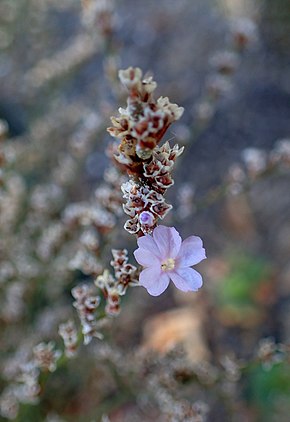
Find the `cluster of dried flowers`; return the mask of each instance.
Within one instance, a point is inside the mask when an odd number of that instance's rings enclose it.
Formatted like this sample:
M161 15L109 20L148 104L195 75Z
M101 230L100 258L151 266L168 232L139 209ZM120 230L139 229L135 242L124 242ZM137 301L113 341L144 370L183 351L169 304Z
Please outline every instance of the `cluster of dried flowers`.
M251 147L245 149L242 153L242 164L238 163L234 163L229 169L227 181L229 185L228 192L235 194L239 193L249 186L253 182L260 178L276 172L283 173L289 169L290 165L290 139L284 138L285 139L280 139L275 142L273 147L269 152L263 149Z
M42 389L40 378L42 373L54 372L57 368L57 364L62 354L61 350L57 349L53 341L47 343L41 342L34 347L32 353L24 354L27 357L21 356L21 352L13 358L7 361L2 374L3 378L9 381L9 385L5 388L0 397L0 414L5 418L13 420L16 418L21 404L31 404L35 405L39 402Z
M108 315L114 316L119 314L120 310L120 297L125 295L128 287L138 285L138 272L136 267L128 262L128 252L126 249L120 250L113 249L112 252L114 259L110 262L114 270L114 277L106 270L96 279L95 284L103 293L103 294L106 299L106 305L105 310Z
M70 43L61 50L51 55L51 57L40 59L25 75L25 82L26 88L30 95L35 95L39 89L43 89L48 84L54 80L62 78L74 69L89 60L95 54L102 51L105 43L112 38L115 25L114 10L114 4L113 0L84 0L80 3L82 7L81 14L82 12L83 31L75 36Z
M13 421L21 410L22 405L39 403L44 393L43 384L43 374L54 371L65 363L66 359L76 356L80 340L80 332L74 321L74 313L63 294L75 281L75 269L79 269L84 273L95 277L103 272L103 267L99 258L100 244L116 225L122 202L120 187L122 176L117 169L108 168L104 176L104 182L96 190L90 201L75 202L73 193L83 167L91 153L96 136L102 134L103 111L95 112L79 99L69 104L61 95L59 100L48 102L45 115L33 118L27 131L16 136L11 135L12 130L4 120L0 120L0 311L1 350L2 356L0 374L1 391L0 396L0 415ZM39 90L55 79L61 79L103 48L105 39L111 35L104 31L93 36L93 28L88 24L69 44L49 57L31 64L25 75L24 95L36 101ZM26 13L43 18L51 9L42 2L28 1ZM16 8L7 1L0 10L6 10L11 19L17 21ZM82 316L93 304L90 297L91 302L77 308ZM104 14L100 7L95 18ZM91 322L87 314L82 323ZM92 331L83 333L88 338ZM39 21L33 26L36 32ZM60 337L56 336L59 327ZM109 14L106 19L109 25Z
M227 97L233 92L233 79L240 66L242 56L244 51L252 47L257 41L257 29L255 23L251 20L247 18L240 18L232 21L228 37L228 45L226 49L217 51L209 58L210 74L206 77L205 88L202 99L197 103L196 110L196 116L198 121L203 125L208 122L215 113L217 104L220 99Z
M131 179L122 185L122 191L125 199L124 212L131 217L125 224L125 229L132 234L142 235L146 233L151 233L156 226L159 218L163 219L172 207L165 202L164 195L169 187L174 183L171 174L176 158L180 156L184 149L175 145L172 149L168 142L159 147L161 140L169 126L182 116L183 108L169 102L168 98L161 97L156 101L152 95L157 85L151 76L142 80L142 71L138 68L129 68L119 72L120 80L129 92L126 109L120 108L118 117L112 117L113 127L108 128L109 133L121 141L115 145L114 157L120 167L131 175Z

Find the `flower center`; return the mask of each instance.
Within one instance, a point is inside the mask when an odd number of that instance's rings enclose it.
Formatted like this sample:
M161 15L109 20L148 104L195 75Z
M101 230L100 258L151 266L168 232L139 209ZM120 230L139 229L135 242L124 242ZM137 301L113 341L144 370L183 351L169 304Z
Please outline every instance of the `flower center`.
M161 266L161 269L164 271L170 271L174 269L175 267L175 260L173 258L169 258L163 262Z

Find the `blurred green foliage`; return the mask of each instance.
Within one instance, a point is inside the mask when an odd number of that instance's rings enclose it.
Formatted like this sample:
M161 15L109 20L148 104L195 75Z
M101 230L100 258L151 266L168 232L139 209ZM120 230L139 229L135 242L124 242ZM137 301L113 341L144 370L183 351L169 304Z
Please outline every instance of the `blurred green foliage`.
M290 412L290 402L289 398L290 392L290 364L284 361L279 363L278 363L269 368L265 368L262 364L255 365L250 369L247 377L246 392L246 397L249 403L258 410L258 421L273 422L275 414L279 414L281 411L281 421L285 420L282 415L287 411Z
M273 282L271 276L271 270L269 265L264 259L243 253L230 256L228 259L229 265L229 270L225 276L221 279L217 286L216 292L217 304L223 321L233 324L249 325L249 319L253 322L261 319L264 305L268 304L271 300Z

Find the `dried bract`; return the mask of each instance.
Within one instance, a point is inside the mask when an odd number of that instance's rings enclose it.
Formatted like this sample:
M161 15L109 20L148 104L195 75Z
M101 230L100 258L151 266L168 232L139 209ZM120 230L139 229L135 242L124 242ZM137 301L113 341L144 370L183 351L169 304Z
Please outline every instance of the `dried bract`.
M60 324L59 329L58 331L64 342L65 350L65 355L69 358L75 356L78 343L78 337L76 328L74 323L72 320L68 320L67 322Z
M34 358L36 366L45 371L53 372L56 370L57 366L57 361L60 357L61 355L61 351L55 349L55 345L52 341L48 343L41 343L34 347L33 350Z
M94 336L95 337L101 339L104 337L99 331L100 325L98 321L97 314L97 309L100 303L100 297L94 294L93 287L83 284L76 287L72 289L72 295L75 299L74 306L77 310L82 326L82 331L84 338L84 344L89 344Z

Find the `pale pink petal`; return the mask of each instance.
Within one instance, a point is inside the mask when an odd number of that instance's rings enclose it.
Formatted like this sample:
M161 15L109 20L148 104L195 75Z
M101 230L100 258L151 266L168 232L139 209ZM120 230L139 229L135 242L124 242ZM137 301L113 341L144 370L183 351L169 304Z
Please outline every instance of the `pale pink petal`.
M145 287L147 289L148 293L154 296L157 296L164 292L168 285L170 280L168 274L161 271L161 269L154 266L155 267L145 268L140 274L139 281L141 286Z
M135 252L134 250L134 255L137 262L141 265L145 267L154 266L161 266L161 264L157 257L150 251L142 248L138 248Z
M179 252L181 244L181 238L179 234L174 227L168 227L159 225L155 228L153 232L153 237L159 249L160 253L162 259L175 258Z
M181 247L179 253L177 257L177 264L179 268L189 267L195 265L201 261L206 258L205 251L201 238L196 236L191 236L182 242Z
M167 288L169 284L170 280L169 275L166 273L162 273L159 277L153 284L148 287L147 288L148 293L153 296L158 296L164 292Z
M170 277L177 288L183 291L196 291L201 287L203 283L201 275L198 272L191 268L181 268L174 271L175 272L170 272Z
M147 268L143 269L141 273L140 274L139 279L140 285L146 288L151 286L157 280L158 280L161 274L161 268L156 266L154 266Z
M139 247L145 249L149 251L157 257L161 256L160 255L160 252L158 247L155 242L155 241L152 236L148 235L146 235L139 238L138 237L137 243Z

